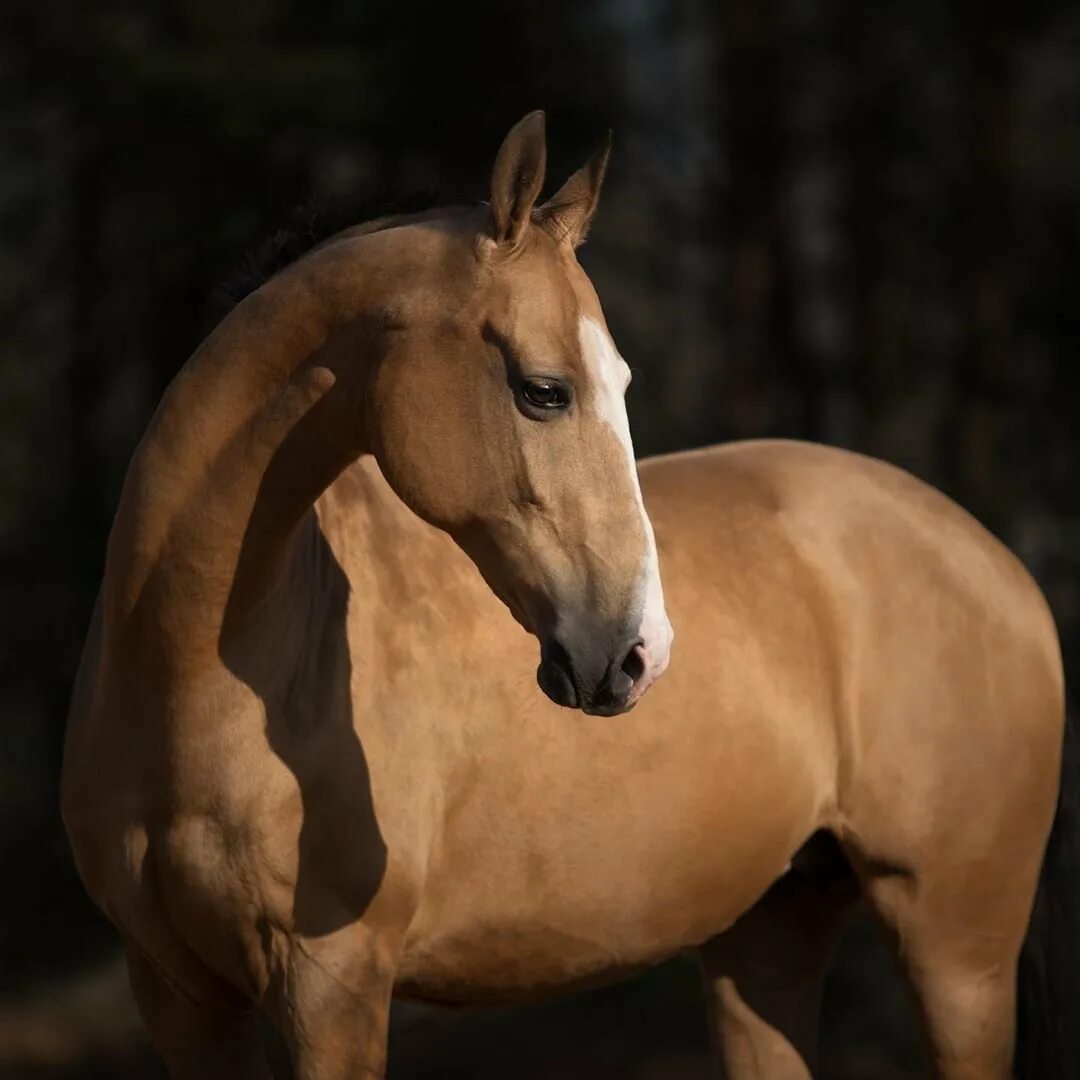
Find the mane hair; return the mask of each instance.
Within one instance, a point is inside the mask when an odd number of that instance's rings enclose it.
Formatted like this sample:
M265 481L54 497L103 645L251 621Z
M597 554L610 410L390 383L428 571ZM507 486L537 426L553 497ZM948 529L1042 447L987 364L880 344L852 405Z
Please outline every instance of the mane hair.
M475 200L449 198L442 192L426 190L404 196L338 200L330 201L312 198L295 208L275 231L241 260L236 267L213 291L211 307L214 320L219 321L244 299L285 268L322 243L342 231L372 221L380 222L377 229L389 227L398 219L444 206L475 204Z

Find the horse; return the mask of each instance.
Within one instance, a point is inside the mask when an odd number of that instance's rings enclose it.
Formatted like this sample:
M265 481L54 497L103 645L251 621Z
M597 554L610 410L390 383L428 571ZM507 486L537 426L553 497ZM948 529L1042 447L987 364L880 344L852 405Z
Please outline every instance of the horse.
M221 321L168 387L131 461L106 551L103 579L75 686L64 753L60 807L82 882L123 938L134 996L155 1045L175 1078L267 1078L259 1015L278 1028L299 1080L384 1076L391 997L451 1004L520 1001L640 970L686 950L699 956L721 1070L733 1080L811 1076L821 984L835 942L855 904L867 901L889 932L921 1006L933 1068L946 1080L1005 1078L1013 1065L1018 966L1057 804L1064 726L1062 662L1053 620L1039 590L1014 555L951 500L897 468L847 451L791 441L751 441L635 462L623 396L631 377L576 253L596 212L610 141L544 203L545 121L533 112L509 131L494 161L489 203L413 210L351 224L274 271ZM1049 1024L1068 1005L1042 995L1019 1012ZM1067 957L1037 953L1044 991ZM1076 1060L1057 1060L1039 1076L1075 1076Z

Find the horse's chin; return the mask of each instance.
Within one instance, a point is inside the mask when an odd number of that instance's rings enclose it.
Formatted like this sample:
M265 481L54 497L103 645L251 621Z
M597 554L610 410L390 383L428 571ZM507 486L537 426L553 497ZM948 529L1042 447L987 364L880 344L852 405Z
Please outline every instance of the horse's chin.
M637 698L620 705L583 706L581 710L585 715L600 717L614 717L624 715L633 710L637 703Z

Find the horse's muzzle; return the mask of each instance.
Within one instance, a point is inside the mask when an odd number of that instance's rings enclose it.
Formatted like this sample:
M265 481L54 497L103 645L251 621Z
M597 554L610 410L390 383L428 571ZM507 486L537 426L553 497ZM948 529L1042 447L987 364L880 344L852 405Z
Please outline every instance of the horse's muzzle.
M625 712L635 704L641 693L635 692L645 675L647 666L643 644L640 638L623 639L613 648L606 648L588 640L573 646L553 637L544 640L541 647L541 661L537 673L538 684L551 700L564 707L579 708L589 715L612 716Z

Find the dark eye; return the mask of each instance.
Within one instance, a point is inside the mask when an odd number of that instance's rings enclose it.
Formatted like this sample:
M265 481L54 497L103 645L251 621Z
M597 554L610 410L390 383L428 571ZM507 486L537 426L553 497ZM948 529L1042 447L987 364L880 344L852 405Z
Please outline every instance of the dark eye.
M532 378L524 381L521 392L526 403L536 409L543 410L563 409L570 404L571 396L569 386L557 380L548 378Z

